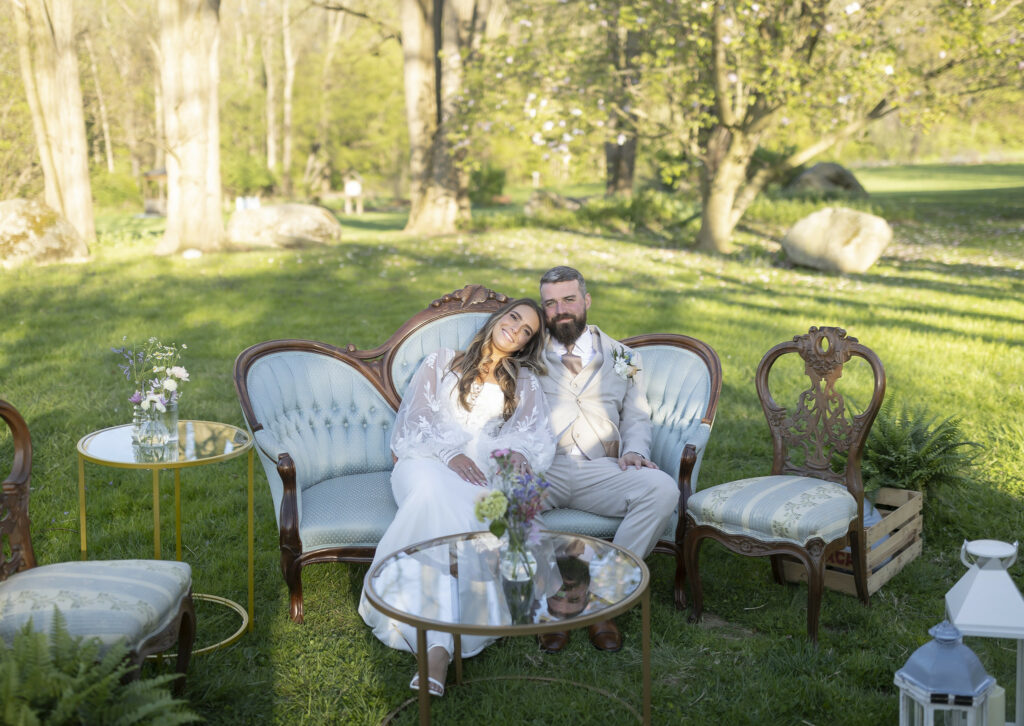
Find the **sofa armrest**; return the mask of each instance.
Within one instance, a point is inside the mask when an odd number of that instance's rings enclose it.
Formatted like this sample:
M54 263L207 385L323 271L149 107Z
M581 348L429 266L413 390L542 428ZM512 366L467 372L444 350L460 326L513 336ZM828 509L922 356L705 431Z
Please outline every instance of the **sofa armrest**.
M688 427L655 427L652 448L652 459L662 469L679 482L681 490L685 484L691 493L696 489L699 467L710 436L711 425L698 421ZM684 459L684 451L688 445L693 446L694 460L688 465Z
M264 469L270 481L272 491L276 490L280 492L280 500L276 514L279 526L281 544L296 548L297 552L301 553L301 544L298 534L299 525L301 520L301 493L297 488L295 465L291 456L273 433L266 429L260 429L254 432L254 441L265 464L269 461L276 465L272 467L265 465Z

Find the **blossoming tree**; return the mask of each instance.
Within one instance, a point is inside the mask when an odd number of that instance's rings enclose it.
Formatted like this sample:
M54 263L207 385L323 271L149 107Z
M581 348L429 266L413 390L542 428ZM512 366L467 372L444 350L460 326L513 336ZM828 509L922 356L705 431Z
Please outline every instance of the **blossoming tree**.
M661 170L678 176L692 170L698 177L702 207L698 246L708 250L730 252L732 233L750 205L767 184L862 131L869 124L903 109L925 119L949 108L964 95L1021 81L1020 27L1024 26L1024 4L1019 0L911 0L899 4L893 0L739 0L670 2L666 0L591 0L585 3L550 3L526 0L517 4L508 48L516 48L524 91L539 97L549 118L542 121L528 95L519 129L536 143L567 151L592 140L592 133L562 133L562 126L608 128L609 108L653 147L679 162ZM612 30L626 42L625 62L614 63ZM584 119L570 118L571 109L584 109Z

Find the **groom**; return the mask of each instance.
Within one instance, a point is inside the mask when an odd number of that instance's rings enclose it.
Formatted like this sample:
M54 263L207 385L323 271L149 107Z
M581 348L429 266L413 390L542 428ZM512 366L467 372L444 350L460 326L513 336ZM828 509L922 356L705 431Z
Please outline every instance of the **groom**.
M560 266L547 271L540 280L540 297L550 338L544 356L549 372L540 378L551 412L551 423L557 443L556 456L545 474L550 483L546 507L568 507L622 519L613 542L644 558L650 553L678 504L679 492L676 483L649 458L652 433L651 412L645 396L640 356L585 321L591 301L583 276L572 267ZM616 651L622 647L622 635L611 620L590 626L590 640L599 650ZM539 635L541 649L552 653L561 651L569 641L567 631Z

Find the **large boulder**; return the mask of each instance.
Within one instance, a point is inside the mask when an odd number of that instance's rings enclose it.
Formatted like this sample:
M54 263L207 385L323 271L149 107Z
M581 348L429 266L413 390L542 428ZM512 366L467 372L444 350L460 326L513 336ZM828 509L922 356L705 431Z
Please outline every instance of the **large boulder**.
M88 247L80 234L65 217L48 206L38 201L21 199L0 201L0 267L9 268L31 261L36 262L80 261L88 258Z
M342 227L332 213L325 208L306 204L289 203L284 204L238 209L232 215L227 226L227 237L231 244L267 247L285 247L324 244L339 240L342 235Z
M548 214L565 211L575 212L582 208L586 200L563 196L546 190L539 189L532 192L524 207L524 213L526 217L531 218L542 217Z
M881 255L893 238L893 231L885 219L851 209L826 207L800 220L787 232L782 241L782 246L790 260L797 264L827 271L845 273L861 273L866 271Z
M850 171L838 164L830 162L823 162L816 164L803 172L786 186L786 191L802 194L810 194L822 196L832 196L838 194L858 196L867 196L867 192Z

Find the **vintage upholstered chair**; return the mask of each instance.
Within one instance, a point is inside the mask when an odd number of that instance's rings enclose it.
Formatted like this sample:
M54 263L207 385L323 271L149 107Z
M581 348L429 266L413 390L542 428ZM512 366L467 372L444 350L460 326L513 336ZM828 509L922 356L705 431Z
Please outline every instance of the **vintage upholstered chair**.
M383 345L367 350L302 340L277 340L256 344L241 353L235 363L235 383L241 407L268 480L279 531L281 569L290 592L290 616L295 622L303 622L302 567L319 562L371 562L377 543L397 511L390 487L392 426L404 392L423 357L441 347L464 348L487 317L510 298L481 286L471 285L439 298L400 326ZM714 418L721 386L721 368L716 352L699 340L676 334L648 334L622 341L642 352L654 433L652 459L679 482L681 507L697 477ZM568 509L544 513L548 528L611 538L621 520ZM654 549L676 557L674 597L678 607L685 606L681 520L674 516Z
M771 557L773 574L777 582L783 582L783 557L794 557L806 567L808 583L807 628L810 639L816 642L824 580L825 558L849 543L851 550L858 598L868 604L866 550L863 532L863 488L860 465L864 445L885 393L885 372L876 354L838 327L812 327L808 333L773 347L762 359L756 372L756 389L769 425L773 447L772 474L715 485L697 492L687 500L684 554L693 603L692 619L700 618L704 601L698 562L700 543L706 538L714 539L740 555ZM769 389L769 375L777 361L789 354L799 356L811 385L787 406L779 405ZM859 391L868 402L860 413L855 413L840 391L840 378L851 357L860 357L870 366L870 390Z
M28 427L19 412L7 402L0 399L0 415L11 431L14 453L11 474L2 484L0 499L0 639L9 644L29 620L36 631L50 632L56 610L60 611L72 637L98 638L104 646L124 638L137 675L145 657L178 644L176 670L184 676L190 661L195 633L195 617L191 593L191 570L187 563L143 560L79 561L37 566L30 538L29 501L32 449ZM177 680L176 689L180 693L185 680Z

